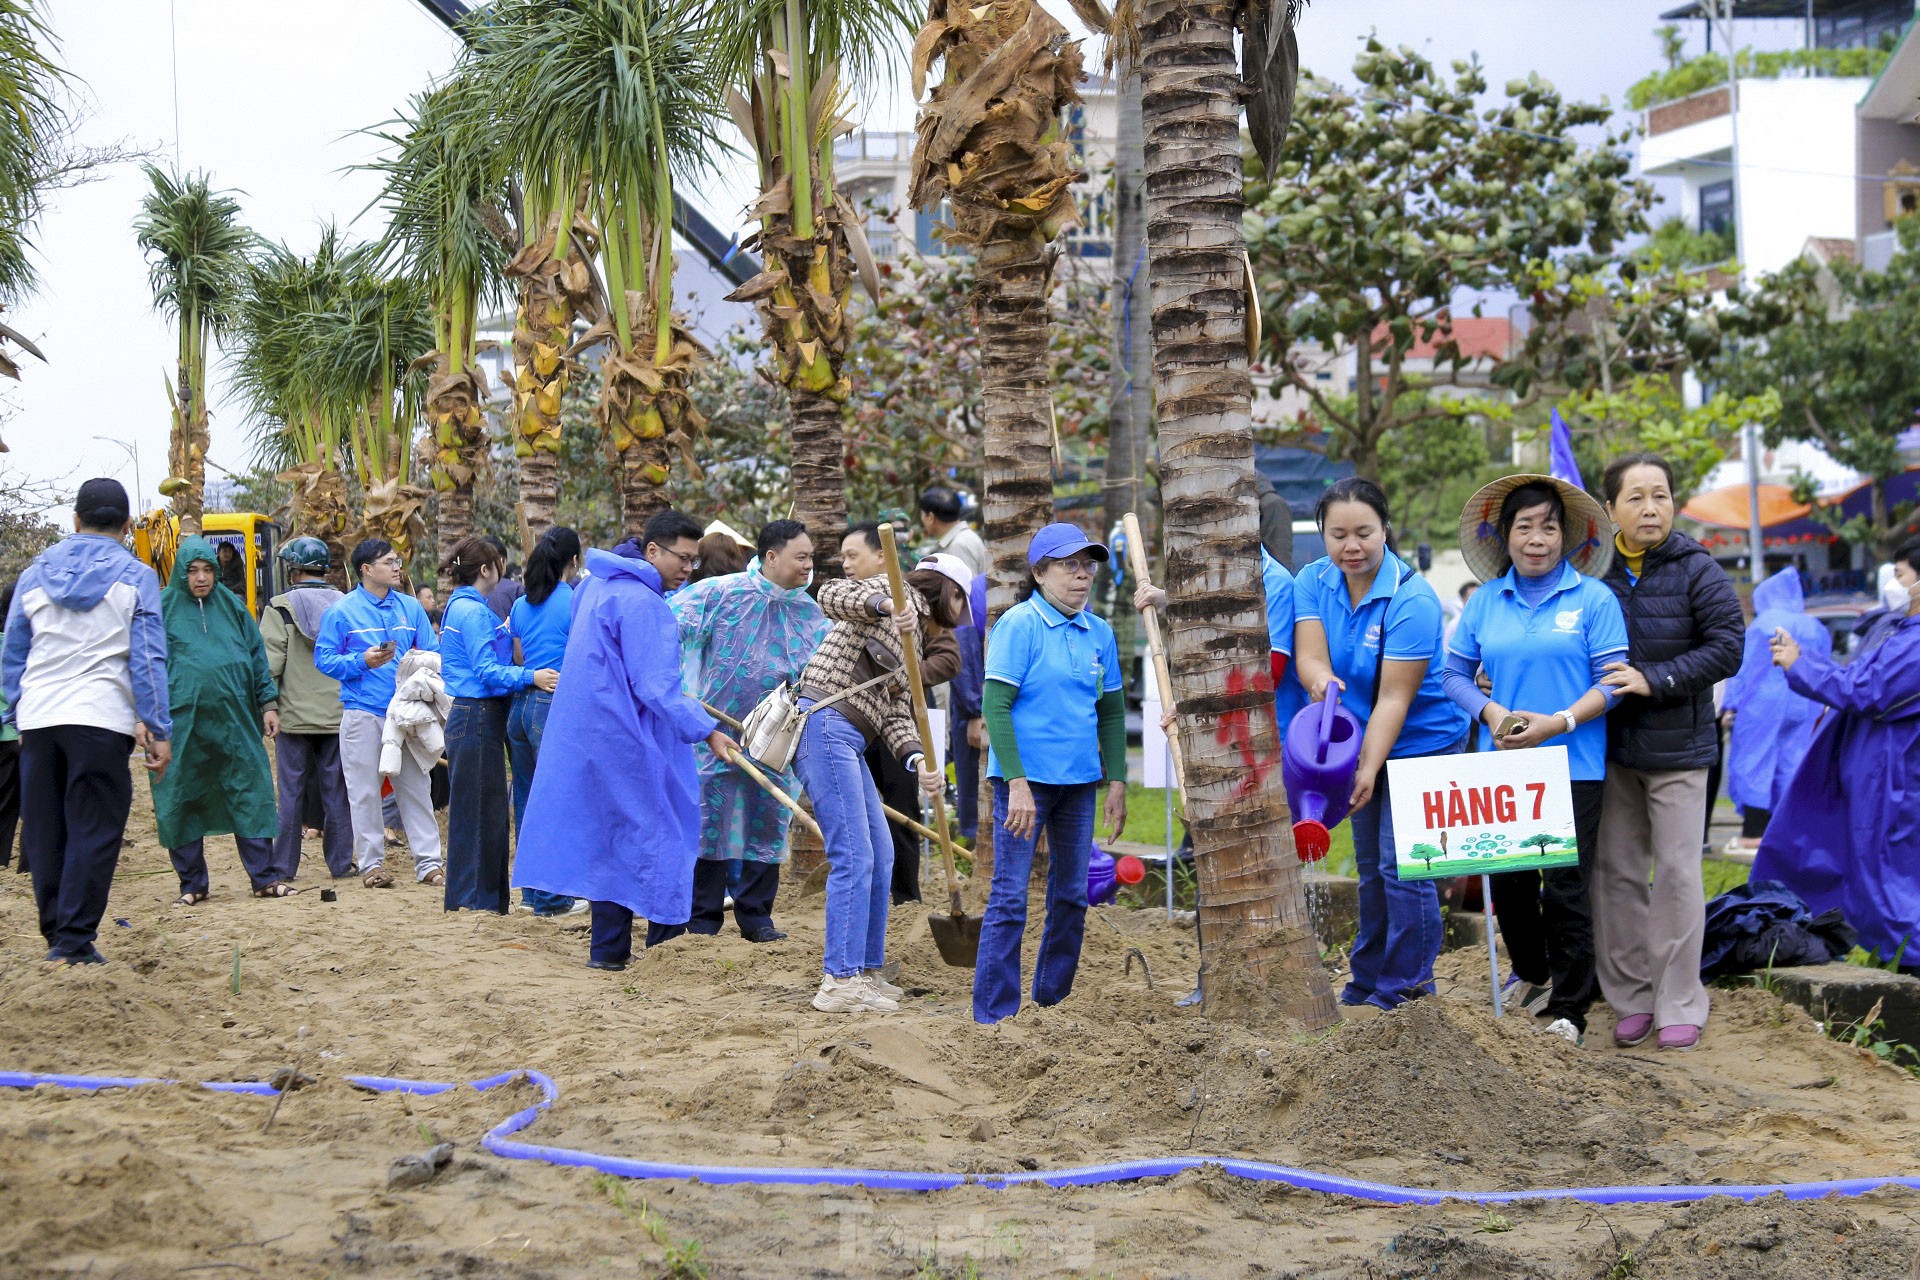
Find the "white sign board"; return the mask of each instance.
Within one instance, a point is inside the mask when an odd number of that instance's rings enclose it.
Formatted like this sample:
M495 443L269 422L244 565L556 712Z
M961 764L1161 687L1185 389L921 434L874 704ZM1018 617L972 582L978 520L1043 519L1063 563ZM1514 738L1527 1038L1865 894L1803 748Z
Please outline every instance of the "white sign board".
M948 711L930 706L927 711L929 722L929 731L932 736L931 745L935 759L936 771L944 775L946 768L949 742L948 723Z
M1401 879L1424 879L1577 865L1578 853L1565 745L1553 745L1540 748L1411 758L1388 761L1397 872Z

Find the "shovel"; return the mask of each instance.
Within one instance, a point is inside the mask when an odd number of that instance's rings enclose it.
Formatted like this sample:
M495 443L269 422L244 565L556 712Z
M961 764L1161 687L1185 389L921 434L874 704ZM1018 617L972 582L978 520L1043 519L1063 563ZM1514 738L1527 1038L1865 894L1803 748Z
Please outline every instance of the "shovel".
M944 963L954 967L973 968L976 962L981 926L980 918L967 915L964 911L942 794L934 795L935 829L944 862L950 896L949 915L929 914L927 922ZM917 642L909 640L902 645L907 680L916 727L925 760L931 762L936 758L931 749L931 738ZM881 524L879 531L895 616L909 607L898 551L891 524Z

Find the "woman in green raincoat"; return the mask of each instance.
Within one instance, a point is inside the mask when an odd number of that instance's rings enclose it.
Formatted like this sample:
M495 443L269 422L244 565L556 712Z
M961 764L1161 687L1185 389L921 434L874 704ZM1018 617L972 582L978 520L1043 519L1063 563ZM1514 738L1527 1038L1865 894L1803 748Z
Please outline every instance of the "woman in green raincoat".
M162 601L168 646L168 686L175 727L173 767L152 788L159 837L169 850L182 889L175 905L192 906L209 897L209 881L203 841L207 835L233 834L256 897L290 897L291 869L275 865L273 847L278 825L273 785L263 739L278 735L277 689L270 675L261 633L239 598L218 581L218 562L212 546L196 536L182 539Z

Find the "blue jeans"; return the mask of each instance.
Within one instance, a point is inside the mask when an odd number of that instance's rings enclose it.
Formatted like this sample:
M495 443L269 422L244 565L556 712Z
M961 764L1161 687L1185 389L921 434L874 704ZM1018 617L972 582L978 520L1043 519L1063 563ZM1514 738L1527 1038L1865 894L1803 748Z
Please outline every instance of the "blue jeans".
M866 744L860 731L833 706L807 717L795 760L795 769L812 802L816 819L822 830L829 864L825 912L826 933L824 967L826 974L842 979L883 966L892 874L893 846L879 795L863 757ZM802 709L812 706L812 699L801 700Z
M1351 817L1358 879L1358 927L1350 958L1352 978L1339 997L1347 1005L1370 1004L1391 1010L1410 997L1433 991L1433 966L1444 936L1437 887L1432 880L1402 881L1397 874L1387 769L1381 768L1371 802Z
M982 924L974 984L974 1019L981 1023L993 1023L1017 1013L1020 1003L1022 949L1035 847L1040 831L1047 833L1049 850L1046 913L1033 980L1033 998L1038 1005L1056 1005L1072 991L1084 932L1097 783L1062 785L1030 783L1036 817L1033 834L1023 840L1005 829L1009 789L1004 781L992 778L994 861L991 889Z
M450 782L446 848L444 909L473 909L505 914L510 904L509 865L511 839L506 771L507 697L455 698L444 732Z
M513 694L507 725L507 740L511 763L514 828L517 834L523 828L525 813L553 695L530 686ZM538 915L554 915L569 911L575 902L572 897L523 888L521 901Z

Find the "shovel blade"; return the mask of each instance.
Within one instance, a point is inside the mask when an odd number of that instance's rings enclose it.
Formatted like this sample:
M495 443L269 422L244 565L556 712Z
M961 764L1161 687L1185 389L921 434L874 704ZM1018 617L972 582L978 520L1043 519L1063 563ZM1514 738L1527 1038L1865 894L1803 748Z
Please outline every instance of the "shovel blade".
M981 918L957 913L947 915L931 914L927 919L934 940L944 962L951 967L975 968L980 938Z

